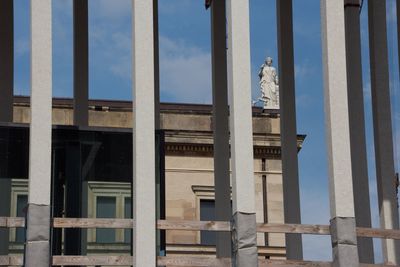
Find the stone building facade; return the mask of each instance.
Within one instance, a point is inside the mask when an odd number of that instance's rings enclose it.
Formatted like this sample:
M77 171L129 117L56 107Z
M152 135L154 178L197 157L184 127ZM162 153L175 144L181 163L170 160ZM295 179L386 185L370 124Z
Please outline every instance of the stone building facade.
M213 220L214 205L213 136L212 106L208 105L186 104L161 104L161 128L165 137L165 215L168 220ZM282 178L280 152L280 119L278 113L271 114L263 113L261 108L253 107L253 125L254 169L257 222L280 223L284 222ZM132 127L132 102L118 101L98 101L92 100L89 107L89 127L94 128L105 128L116 129ZM87 216L95 218L100 207L99 197L105 197L114 198L114 216L121 218L127 217L126 211L130 209L130 183L96 182L91 181L88 185L87 201L88 211ZM214 237L206 232L167 230L165 238L167 255L189 254L194 255L215 255ZM96 242L96 230L90 229L87 233L87 254L130 253L130 234L120 230L112 230L113 242ZM283 234L258 234L259 255L274 258L281 258L285 256L285 243ZM72 99L53 99L52 119L54 125L72 125L73 120ZM14 123L29 123L30 119L29 99L25 97L15 97L14 112ZM27 182L13 181L13 194L23 194L27 193ZM14 252L18 251L18 244L15 239L16 231L10 231L10 244L16 244ZM17 216L17 195L12 198L12 216ZM298 135L298 148L300 149L305 136ZM105 235L107 240L107 233L97 232L98 236Z

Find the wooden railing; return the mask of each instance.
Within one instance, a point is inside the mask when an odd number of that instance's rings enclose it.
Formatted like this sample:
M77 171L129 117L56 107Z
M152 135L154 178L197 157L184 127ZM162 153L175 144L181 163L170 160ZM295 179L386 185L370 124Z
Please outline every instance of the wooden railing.
M52 224L52 228L134 228L134 220L130 219L103 219L81 218L54 218ZM168 230L195 231L231 231L230 222L214 221L198 221L176 220L159 220L157 223L157 229ZM265 224L259 223L257 226L257 231L261 233L291 233L317 235L330 235L330 229L329 225L317 225L295 224ZM373 228L367 228L357 227L356 229L358 237L366 237L390 239L396 239L400 240L400 230L396 230ZM9 217L0 217L0 227L5 227L9 228L18 227L25 227L25 218Z
M134 228L134 220L130 219L102 219L80 218L54 218L52 221L52 228ZM70 265L68 266L92 265L131 266L133 260L132 256L100 256L53 256L52 261L54 266ZM157 223L157 229L168 230L195 231L223 231L227 232L231 231L230 222L212 221L195 221L173 220L159 220ZM280 224L265 224L259 223L256 230L261 233L274 233L322 235L330 235L330 229L329 225ZM231 259L226 258L220 259L208 257L194 256L166 256L157 258L158 266L196 266L200 267L205 266L231 266ZM259 266L282 267L299 266L308 267L329 267L333 265L329 262L305 261L281 260L275 260L259 259ZM366 237L392 239L400 239L400 230L394 230L356 227L356 232L358 237ZM0 227L4 228L25 227L25 219L12 217L0 217ZM23 266L23 256L0 256L0 266ZM360 264L361 267L385 266L390 267L387 265Z

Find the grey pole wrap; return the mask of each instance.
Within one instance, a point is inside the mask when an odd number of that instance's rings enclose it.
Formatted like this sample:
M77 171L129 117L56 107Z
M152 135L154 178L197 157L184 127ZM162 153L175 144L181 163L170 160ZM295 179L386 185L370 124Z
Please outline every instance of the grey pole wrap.
M26 267L50 266L50 246L49 242L50 236L50 206L46 205L28 204L27 223L27 230L25 250L25 257L24 262Z
M332 244L333 252L333 267L359 267L358 254L356 228L355 217L336 217L330 220L330 228Z
M256 213L250 213L236 212L233 216L231 221L232 237L232 266L245 267L257 267L258 265L257 237Z

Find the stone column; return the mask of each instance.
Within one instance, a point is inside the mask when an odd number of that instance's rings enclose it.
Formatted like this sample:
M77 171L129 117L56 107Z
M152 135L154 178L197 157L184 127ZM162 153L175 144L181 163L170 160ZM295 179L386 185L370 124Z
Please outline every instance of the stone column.
M370 60L371 72L371 82L374 130L375 158L376 164L376 172L378 188L378 197L380 213L381 228L388 229L399 229L399 216L396 195L396 181L395 177L394 164L391 113L391 109L389 83L389 74L387 36L386 15L386 1L376 0L370 0L368 3ZM382 239L383 256L385 263L400 264L400 249L399 242L391 239Z
M227 0L228 32L228 75L230 107L231 160L232 168L233 208L232 234L233 236L233 266L243 267L246 266L258 266L256 226L255 203L255 182L253 168L253 147L252 124L251 95L250 41L249 8L249 0Z
M14 55L14 27L13 0L4 0L0 2L0 82L0 122L13 122L13 101ZM2 177L0 180L0 193L2 200L0 206L0 216L8 217L10 216L11 196L11 180L6 177ZM0 255L8 255L9 251L8 249L9 245L9 229L3 227L0 231ZM7 153L7 148L4 147L4 153Z
M351 157L353 181L354 199L356 223L357 227L364 227L371 228L371 218L368 173L367 159L365 130L362 70L361 47L360 24L360 0L345 0L345 22L347 67L348 97L350 132ZM365 263L374 263L374 255L372 238L366 238L360 237L357 239L358 245L358 251L360 262Z
M30 131L29 174L27 226L27 232L25 250L25 259L24 266L29 267L46 266L50 266L50 248L49 244L50 226L50 199L51 171L51 154L52 92L52 21L51 17L52 11L51 0L30 0L31 13L31 118Z
M74 125L83 126L88 126L88 102L89 80L88 82L89 64L88 62L89 58L88 29L88 0L73 0L73 52L74 56L73 61L74 89L74 97L73 101L74 109Z
M154 65L153 14L153 2L146 0L132 0L133 23L132 27L133 33L133 95L134 99L133 110L134 115L133 130L133 215L135 226L133 229L133 246L134 266L152 267L156 266L156 201L155 192L156 188L155 177L155 127L154 110L155 106L154 101Z
M218 221L230 221L232 212L230 207L231 201L229 156L229 118L227 68L226 37L226 5L225 0L212 1L211 11L212 53L212 72L213 94L213 126L214 148L214 173L215 195L215 219ZM231 257L231 237L229 232L218 232L216 240L217 257L222 258Z
M293 21L292 0L276 0L277 9L278 43L279 66L280 84L280 103L281 125L282 163L283 186L284 200L284 211L285 223L301 224L301 219L300 200L297 150L297 136L295 90L294 63L293 30ZM301 234L286 234L286 255L288 259L293 259L300 260L303 258Z
M346 58L344 14L344 0L321 0L322 37L323 51L324 82L325 102L325 119L328 150L329 172L330 205L331 215L331 233L333 252L333 267L359 267L357 245L356 230L354 208L350 144L349 120L347 90Z

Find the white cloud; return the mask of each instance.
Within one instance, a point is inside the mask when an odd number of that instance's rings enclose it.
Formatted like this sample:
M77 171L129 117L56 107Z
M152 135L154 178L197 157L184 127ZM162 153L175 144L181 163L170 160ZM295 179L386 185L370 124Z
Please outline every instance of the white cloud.
M97 65L97 67L105 68L110 74L130 81L132 76L132 35L130 31L130 27L117 28L115 32L112 27L106 27L107 24L101 23L99 24L93 24L90 30L90 47L92 58L92 60L96 59L96 64L101 63L101 65Z
M161 90L168 95L180 102L203 103L211 103L211 56L210 52L204 50L194 45L188 43L184 40L173 40L164 36L160 36L160 76Z
M168 96L170 101L198 103L211 103L211 53L181 39L173 40L167 37L160 36L160 78L161 90L163 94ZM91 31L91 44L95 49L97 57L101 57L102 59L97 58L95 62L102 62L102 66L108 69L111 74L120 78L130 81L132 77L132 38L130 33L126 30L112 33L108 29L97 27Z
M131 15L132 11L131 0L99 0L93 1L89 2L91 5L92 3L95 8L95 12L99 12L97 13L102 17L113 19L120 19L125 18Z
M72 12L73 5L73 1L71 0L58 0L53 2L53 12L58 12L67 13Z
M131 79L132 75L132 61L131 52L132 40L130 35L125 34L121 32L118 32L113 34L111 39L112 43L111 47L112 47L114 51L113 55L110 55L110 58L114 58L110 64L110 69L112 73L122 78Z
M190 8L193 3L192 1L184 0L185 1L179 0L163 0L159 1L159 11L161 14L172 15L181 12L187 12L188 8Z

